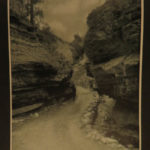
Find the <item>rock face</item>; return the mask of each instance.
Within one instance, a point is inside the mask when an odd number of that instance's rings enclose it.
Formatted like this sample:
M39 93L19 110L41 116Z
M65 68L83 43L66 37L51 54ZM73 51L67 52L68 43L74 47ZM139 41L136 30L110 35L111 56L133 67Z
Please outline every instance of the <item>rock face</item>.
M128 106L131 105L130 107L132 107L133 111L137 110L138 108L138 94L139 88L138 90L139 68L139 56L137 55L129 55L131 56L123 57L119 57L111 60L106 63L101 64L97 65L90 65L90 69L93 74L94 78L95 77L98 89L97 89L101 95L106 94L116 99L120 104Z
M91 72L95 78L97 82L98 87L98 91L102 94L106 94L123 102L135 102L137 107L138 99L138 74L139 70L140 36L140 0L129 0L125 1L121 0L108 0L103 6L99 7L92 11L88 17L87 23L89 27L88 31L85 38L84 48L87 55L89 59L92 64L90 68Z
M11 21L11 43L12 65L12 72L13 108L16 108L41 102L44 104L46 103L52 104L57 102L71 99L75 94L75 90L74 86L70 81L72 69L72 65L73 61L71 54L70 46L66 43L62 41L54 35L50 34L46 37L39 31L34 31L28 24L21 22L16 18L12 16ZM69 57L65 56L69 54ZM63 50L65 46L65 51ZM43 38L47 38L46 40ZM47 39L47 43L45 42Z
M103 6L97 8L90 13L87 19L87 23L89 28L85 37L84 45L84 49L86 54L89 59L89 64L87 64L87 74L90 76L95 78L96 82L96 89L101 96L106 95L115 100L116 100L115 105L111 109L110 118L104 121L104 127L100 124L102 118L101 113L98 113L96 123L95 121L96 129L106 131L106 135L110 137L114 137L120 141L123 144L127 146L127 144L132 143L136 147L138 147L138 124L139 126L138 118L139 98L138 100L139 90L139 65L140 43L140 12L141 14L140 1L138 0L107 0ZM102 111L102 104L100 104L98 108L98 112Z

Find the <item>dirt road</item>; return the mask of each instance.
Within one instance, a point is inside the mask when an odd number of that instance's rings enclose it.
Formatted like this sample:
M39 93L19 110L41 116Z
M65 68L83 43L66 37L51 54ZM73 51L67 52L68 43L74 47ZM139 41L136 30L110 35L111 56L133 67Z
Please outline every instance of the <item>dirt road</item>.
M86 136L80 127L80 119L79 119L82 112L92 100L93 95L87 90L83 88L79 87L77 89L77 94L78 92L77 98L75 102L70 102L58 107L59 106L56 106L46 111L41 111L39 117L24 122L24 124L17 128L13 131L13 150L113 150L112 147L111 148L107 145L102 143L98 145L97 141L93 141L90 139L86 138ZM117 150L116 147L114 150Z

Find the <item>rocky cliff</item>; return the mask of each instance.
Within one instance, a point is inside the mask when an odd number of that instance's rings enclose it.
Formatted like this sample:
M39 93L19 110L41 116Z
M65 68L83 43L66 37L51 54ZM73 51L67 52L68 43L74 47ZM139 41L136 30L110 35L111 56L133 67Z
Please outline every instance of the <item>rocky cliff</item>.
M102 105L98 106L98 112L101 112L97 116L97 120L95 123L97 129L108 129L106 135L115 137L119 140L124 144L131 143L138 148L138 115L139 101L138 97L139 89L139 65L140 43L140 21L141 23L140 15L141 11L140 4L140 0L107 0L103 6L97 8L90 13L87 19L87 23L89 28L85 37L84 48L85 52L89 59L90 63L87 64L87 71L88 75L95 78L97 86L96 90L98 91L100 95L107 95L115 100L115 105L113 102L113 106L108 106L112 109L109 112L109 120L108 117L105 121L105 124L101 126L100 123L102 118L101 115L103 106L107 105L107 101L104 100ZM120 140L124 137L128 140Z
M88 17L87 23L89 27L89 29L86 35L84 45L85 51L92 65L89 67L91 71L97 82L98 87L98 91L102 94L106 94L121 101L133 102L138 103L138 80L139 64L140 42L140 1L138 0L127 1L119 0L108 0L103 6L99 7L92 11Z
M50 32L46 34L39 30L34 28L25 22L21 21L16 16L11 16L11 22L10 26L11 36L11 43L12 65L12 72L13 108L17 108L38 103L47 104L52 104L57 102L71 99L75 95L74 86L70 81L71 76L73 59L72 58L71 48L69 44L64 42L60 39Z

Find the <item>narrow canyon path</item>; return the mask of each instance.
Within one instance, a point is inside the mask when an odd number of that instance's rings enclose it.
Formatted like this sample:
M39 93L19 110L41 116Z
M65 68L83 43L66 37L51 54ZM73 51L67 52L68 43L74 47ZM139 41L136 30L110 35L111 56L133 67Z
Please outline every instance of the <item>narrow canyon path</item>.
M84 66L84 60L74 67L73 79L76 86L76 97L75 101L69 101L61 105L50 106L47 110L44 109L39 112L39 116L35 118L25 120L22 124L17 127L13 128L12 141L12 150L121 150L119 147L115 146L112 147L110 144L104 144L99 141L95 141L87 137L87 136L84 130L81 126L81 117L90 104L97 99L92 89L86 87L88 84L88 78L86 78ZM83 86L79 86L82 84Z
M109 145L106 145L102 143L100 144L95 141L93 141L90 139L86 138L86 136L80 127L80 121L79 119L82 112L87 106L91 101L93 96L89 90L79 87L77 87L77 98L75 102L69 102L64 105L60 107L54 107L50 110L41 112L38 118L35 118L31 120L25 121L24 124L17 128L13 130L13 150L113 150L112 147L110 149ZM86 104L85 102L86 99ZM116 150L118 149L113 149Z

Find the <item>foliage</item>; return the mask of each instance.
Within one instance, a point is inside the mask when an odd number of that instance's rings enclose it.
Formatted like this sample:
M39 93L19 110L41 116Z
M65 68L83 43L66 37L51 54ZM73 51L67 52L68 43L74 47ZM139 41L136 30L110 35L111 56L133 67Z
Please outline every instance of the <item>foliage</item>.
M102 6L97 8L90 13L87 19L87 23L89 27L89 29L85 37L84 46L87 55L93 63L98 63L105 62L115 57L132 53L139 53L140 35L140 4L139 0L109 0Z
M36 5L37 4L43 1L44 0L27 0L29 1L23 0L11 0L10 3L10 8L11 12L12 12L23 19L29 20L32 25L37 25L41 20L39 19L43 18L43 11L37 7L35 7Z

